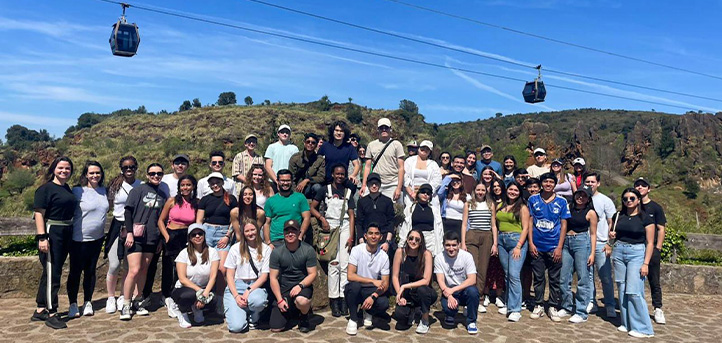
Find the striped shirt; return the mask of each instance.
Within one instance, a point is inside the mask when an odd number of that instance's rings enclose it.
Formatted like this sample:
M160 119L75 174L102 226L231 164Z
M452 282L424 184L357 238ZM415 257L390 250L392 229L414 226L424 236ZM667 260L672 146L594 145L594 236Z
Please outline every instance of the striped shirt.
M492 213L488 206L486 202L475 202L475 208L472 208L470 203L468 215L469 225L468 230L478 230L487 231L491 230L491 225Z

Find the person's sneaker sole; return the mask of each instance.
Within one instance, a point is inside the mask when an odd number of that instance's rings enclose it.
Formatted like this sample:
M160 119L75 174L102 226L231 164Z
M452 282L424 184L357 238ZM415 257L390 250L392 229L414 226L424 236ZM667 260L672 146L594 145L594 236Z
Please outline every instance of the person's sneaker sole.
M655 336L652 334L644 334L633 330L628 332L628 335L633 337L640 338L650 338Z

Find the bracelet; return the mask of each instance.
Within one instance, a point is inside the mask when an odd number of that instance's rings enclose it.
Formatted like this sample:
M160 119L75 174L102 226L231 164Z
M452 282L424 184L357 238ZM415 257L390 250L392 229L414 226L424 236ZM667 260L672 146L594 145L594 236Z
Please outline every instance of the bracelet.
M238 296L242 296L240 294L236 294L236 296L234 296L234 299L238 297Z
M285 302L285 300L283 299L279 300L281 301L277 301L277 304L281 305L280 304Z
M377 296L374 294L372 294L371 297L373 301L376 301L378 297L379 296Z
M47 240L49 238L49 234L47 233L43 233L45 234L36 234L35 236L35 240L38 241Z
M298 283L298 286L302 289L306 288L304 287L306 286L301 283Z

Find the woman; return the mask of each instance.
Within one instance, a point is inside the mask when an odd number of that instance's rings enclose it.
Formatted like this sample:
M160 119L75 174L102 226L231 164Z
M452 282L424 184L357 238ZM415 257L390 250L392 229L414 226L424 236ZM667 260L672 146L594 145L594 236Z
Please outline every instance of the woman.
M175 260L182 249L186 248L187 240L188 227L195 222L196 217L197 203L197 181L192 175L184 175L179 178L177 187L178 191L176 196L168 199L164 206L158 222L158 226L163 237L164 247L162 262L162 279L161 290L169 316L174 318L176 312L172 311L173 307L171 292L177 280L177 272L175 268Z
M252 188L248 186L244 186L240 192L241 199L238 202L238 207L231 209L231 224L235 231L242 232L240 225L244 222L249 220L255 222L258 228L263 226L266 220L265 213L262 207L258 206L256 202L256 194ZM261 233L258 234L263 238Z
M256 195L256 205L261 208L264 208L267 199L274 195L269 176L266 171L264 166L260 164L254 164L249 171L246 177L247 182L245 186L251 187L254 191Z
M136 173L138 166L137 160L132 156L126 156L120 159L119 165L121 173L110 181L108 188L108 201L112 203L113 208L112 212L113 218L105 242L104 257L108 259L108 269L106 277L107 299L105 308L107 313L111 314L122 308L124 301L123 294L116 301L115 294L120 268L121 260L124 260L125 252L124 246L125 240L120 238L120 234L124 226L125 216L125 207L130 191L141 184L140 180L136 178ZM125 260L125 265L127 270L127 260Z
M484 291L485 296L482 305L485 307L490 304L490 290L494 290L495 304L497 306L499 314L506 314L506 307L501 295L504 290L505 277L503 268L498 255L490 257L487 273L486 288ZM503 205L503 196L506 191L505 183L500 179L494 177L489 192L494 203L497 209Z
M406 246L402 249L397 249L393 260L392 273L392 284L397 295L396 299L397 303L393 316L397 321L396 330L407 330L413 323L417 307L422 315L416 330L420 335L429 332L429 316L430 306L437 300L437 293L430 285L433 268L433 256L426 248L423 232L416 230L411 230L406 237Z
M416 201L407 205L404 211L404 221L401 226L399 237L407 237L411 230L417 230L423 234L426 248L434 256L443 252L443 242L444 228L441 217L437 207L431 205L432 187L428 183L421 186L416 194ZM399 241L399 248L405 248L406 240Z
M106 215L109 208L106 191L103 185L104 179L104 172L102 166L96 161L88 161L84 167L80 179L80 185L73 188L73 193L79 203L75 211L73 227L73 234L70 253L70 264L67 289L70 306L68 314L69 318L76 318L81 315L77 303L77 298L80 282L80 274L83 273L83 284L84 298L82 315L90 316L94 314L93 307L91 303L96 281L96 267L103 242Z
M226 280L228 285L224 294L225 317L230 332L238 333L249 327L253 329L257 326L261 312L267 306L268 291L265 286L269 275L269 260L272 249L261 241L259 226L255 221L246 219L243 223L242 236L238 243L234 244L231 249L224 265L227 271Z
M584 174L587 172L586 167L586 163L583 157L579 157L574 159L572 163L573 167L575 183L577 188L583 187L584 182Z
M187 248L181 250L175 260L178 277L175 287L171 294L174 302L173 311L178 320L180 328L188 328L192 326L187 313L192 312L194 317L193 321L197 324L203 323L205 319L203 313L204 308L213 308L217 302L215 296L212 292L219 268L219 256L216 250L207 246L204 228L199 224L191 224L188 229L187 242Z
M508 185L502 206L498 207L496 215L499 230L498 245L499 258L505 274L506 292L504 298L509 321L516 322L521 318L522 298L521 272L527 253L528 247L526 240L531 224L531 219L527 206L521 196L522 188L517 182L513 182Z
M506 155L503 160L503 175L501 175L506 186L508 186L511 182L515 181L514 172L517 168L517 163L515 157L512 155Z
M439 157L438 166L439 164L441 175L442 173L442 177L444 177L449 174L452 170L451 165L451 156L449 152L445 151L444 150Z
M496 173L491 166L485 166L481 171L481 176L479 180L479 182L484 184L484 185L489 191L491 189L492 183L495 179L501 179Z
M440 170L436 162L431 159L430 156L433 149L433 143L427 140L421 142L417 155L408 157L404 163L404 187L406 194L405 203L411 203L416 198L415 193L422 184L431 184L435 194L441 184L442 178ZM432 203L437 204L438 199L432 199Z
M367 159L366 156L366 146L361 144L358 144L357 148L357 152L359 159L360 165L360 169L359 173L360 179L361 179L364 174L365 164ZM357 188L360 188L362 181L363 180L359 180L357 183ZM359 193L358 195L359 191L358 192L354 194L358 201ZM349 168L353 166L349 165Z
M566 198L569 204L575 203L571 196L577 191L576 181L573 176L565 172L563 168L563 161L560 159L556 159L552 161L551 167L551 171L556 177L558 181L554 189L554 191L557 195Z
M125 207L125 223L129 223L120 234L125 237L126 258L128 262L128 271L124 283L124 299L128 299L123 305L120 316L120 320L131 320L131 304L132 294L135 289L142 290L145 284L148 266L155 252L158 251L162 236L157 226L161 211L168 197L160 187L164 167L157 163L152 163L147 168L147 182L132 189L129 194ZM138 298L138 304L134 314L144 316L150 313L142 306L143 300Z
M58 294L63 265L68 255L71 243L73 231L73 218L77 204L77 200L67 183L73 171L72 161L67 157L62 156L55 159L47 170L45 177L45 183L36 190L34 197L34 216L40 261L43 268L36 298L37 308L32 317L31 321L45 321L46 325L54 329L60 329L68 327L57 315L58 299Z
M443 221L444 233L452 231L456 232L461 237L462 222L464 209L465 204L467 200L467 194L465 191L461 176L457 174L450 174L450 180L447 187L440 187L438 191L439 198L441 202L441 214Z
M475 180L479 180L479 176L477 171L476 168L476 163L477 159L475 151L467 150L465 156L465 163L463 171L463 173L465 173L472 176Z
M319 144L318 155L325 157L325 178L327 184L333 182L332 178L333 166L340 164L347 166L351 165L350 171L348 178L353 185L357 183L360 170L360 164L357 149L348 141L351 134L349 126L345 121L340 120L332 123L328 126L328 133L329 143L323 145Z
M474 189L474 199L467 202L464 207L461 231L461 249L468 251L474 259L477 271L476 284L479 294L483 294L486 287L486 283L487 273L490 257L498 254L497 241L498 235L496 223L496 205L488 194L485 185L479 182ZM485 313L487 308L481 303L478 308L478 312Z
M572 284L572 275L575 271L578 279L577 284L576 299L574 315L568 321L572 323L581 323L586 321L588 316L587 308L593 288L591 280L588 276L594 266L596 243L596 230L598 218L592 202L592 192L587 188L581 188L573 194L574 202L568 205L572 216L567 221L567 229L562 252L562 269L561 273L562 309L568 313L573 313L571 282Z
M645 289L644 285L645 279L648 274L648 267L653 251L655 228L654 220L645 213L642 208L640 192L633 188L627 188L622 193L622 210L613 216L613 226L609 234L609 238L616 241L613 245L612 257L615 279L619 294L622 323L618 330L629 334L634 337L653 337L654 334L644 294Z

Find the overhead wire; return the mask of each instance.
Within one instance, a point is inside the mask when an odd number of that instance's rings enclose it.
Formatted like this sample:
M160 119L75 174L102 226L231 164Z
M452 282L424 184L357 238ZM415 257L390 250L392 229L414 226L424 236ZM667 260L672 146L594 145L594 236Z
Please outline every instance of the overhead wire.
M523 82L527 80L501 75L493 74L465 68L454 67L436 63L423 61L350 47L298 37L280 33L257 29L234 24L225 23L217 20L208 19L181 13L177 13L164 9L152 8L114 0L95 0L98 1L115 4L125 3L136 9L190 20L205 23L247 31L316 45L327 47L378 57L421 65L450 70L454 70L467 73L486 76L500 79ZM557 85L545 83L546 86L561 89L583 93L608 97L651 104L687 110L697 110L689 106L681 106L660 102L598 92Z

